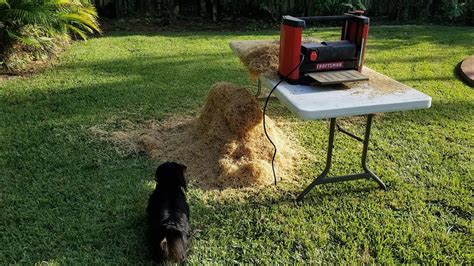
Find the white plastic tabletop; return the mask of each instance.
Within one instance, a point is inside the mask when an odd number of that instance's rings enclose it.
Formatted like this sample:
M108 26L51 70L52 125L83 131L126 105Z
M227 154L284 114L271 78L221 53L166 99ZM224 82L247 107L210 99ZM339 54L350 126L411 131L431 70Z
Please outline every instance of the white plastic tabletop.
M285 82L281 83L274 92L275 96L297 116L302 119L311 120L317 119L349 116L409 110L429 108L431 105L431 97L368 68L364 67L363 73L369 76L369 81L364 82L348 83L344 85L333 85L319 86L291 85ZM260 78L263 87L271 88L279 81L279 77L275 76L262 75Z
M362 73L369 76L369 81L352 83L348 83L344 85L311 86L299 85L291 85L283 81L274 92L277 98L293 112L298 118L309 120L359 115L388 112L419 109L429 108L431 105L431 97L416 90L368 68L364 67ZM234 41L229 44L235 54L240 56L256 45L271 42L267 40L259 41L252 40L248 41ZM263 87L271 88L279 81L278 75L261 75L259 78Z

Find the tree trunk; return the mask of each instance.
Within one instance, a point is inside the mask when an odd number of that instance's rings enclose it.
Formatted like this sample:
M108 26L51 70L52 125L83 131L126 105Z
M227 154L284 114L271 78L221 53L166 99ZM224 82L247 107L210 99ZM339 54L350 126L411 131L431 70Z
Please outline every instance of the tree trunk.
M179 4L177 0L166 0L167 5L166 12L168 13L167 18L167 22L170 24L174 23L176 20L179 14Z
M200 16L202 17L206 17L206 1L204 0L200 0Z
M136 3L136 9L138 14L144 15L145 11L145 5L144 0L137 0Z
M4 61L3 60L3 55L6 49L5 50L6 46L6 41L4 35L5 37L5 32L1 27L0 30L0 62ZM0 64L1 66L1 62Z
M217 17L218 13L217 15L218 7L218 0L212 0L212 20L215 24L217 21Z
M116 15L116 17L121 18L119 17L123 16L122 7L122 1L120 0L116 0L115 3L115 11L114 11Z

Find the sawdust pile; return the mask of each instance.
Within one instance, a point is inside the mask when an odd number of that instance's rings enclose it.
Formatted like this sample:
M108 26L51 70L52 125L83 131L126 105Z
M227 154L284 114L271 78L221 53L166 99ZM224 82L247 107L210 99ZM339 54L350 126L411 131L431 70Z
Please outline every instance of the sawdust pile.
M256 80L260 74L276 74L278 70L279 60L279 41L258 41L253 44L248 46L240 47L239 57L241 61L249 72L251 79ZM316 43L321 41L317 39L310 37L306 37L302 39L302 43Z
M256 80L260 74L265 74L276 73L278 69L279 61L279 44L274 42L266 43L260 44L250 48L241 55L240 58L242 62L248 70L252 79Z
M363 86L368 86L369 84L376 89L372 93L381 95L394 93L395 92L400 92L405 91L409 88L407 86L384 75L382 75L373 70L366 68L363 68L363 73L369 76L369 82L365 82Z
M349 83L350 85L348 88L353 90L352 94L357 94L369 92L369 97L373 98L377 96L398 93L402 93L410 89L408 86L392 79L373 70L366 67L365 66L361 72L369 77L369 81Z
M124 131L113 131L106 136L120 142L128 143L130 150L137 152L144 152L159 161L175 161L185 164L188 170L187 175L191 180L192 184L206 188L244 187L265 185L273 182L271 163L273 148L266 138L262 126L262 112L258 102L246 89L230 83L218 83L213 85L207 97L205 105L199 117L173 117L163 122L151 121L141 128ZM291 170L298 154L295 150L297 146L291 143L279 129L272 120L267 117L266 121L269 134L278 147L278 152L275 163L276 169L281 176ZM95 128L95 133L104 134Z

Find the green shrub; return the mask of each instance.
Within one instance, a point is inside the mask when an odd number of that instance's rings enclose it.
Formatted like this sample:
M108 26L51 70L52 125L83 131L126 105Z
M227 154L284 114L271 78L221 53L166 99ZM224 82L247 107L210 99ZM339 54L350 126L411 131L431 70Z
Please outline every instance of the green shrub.
M21 36L29 36L30 39L36 40L39 42L29 45L19 41L15 41L7 47L4 53L4 60L3 64L6 72L17 74L33 71L44 66L47 60L56 55L68 47L71 39L69 34L44 31L41 27L30 25L26 25L20 32Z
M59 47L62 43L66 44L69 38L65 35L77 36L83 39L87 39L87 33L100 32L95 7L91 4L89 0L0 0L0 61L7 70L17 70L31 59L49 55L60 49Z

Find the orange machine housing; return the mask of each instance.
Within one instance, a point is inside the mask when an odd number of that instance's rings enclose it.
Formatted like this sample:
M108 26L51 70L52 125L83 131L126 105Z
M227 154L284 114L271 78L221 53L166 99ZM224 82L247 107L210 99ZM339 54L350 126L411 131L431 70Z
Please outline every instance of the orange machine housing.
M284 79L290 83L295 84L308 82L305 74L314 72L318 72L340 70L356 70L361 72L364 63L369 27L369 18L362 15L364 11L355 11L339 16L327 16L301 17L283 16L280 31L280 40L279 63L278 73ZM342 21L341 41L332 42L310 43L306 43L302 45L302 38L303 28L310 22ZM305 59L301 62L303 55Z

